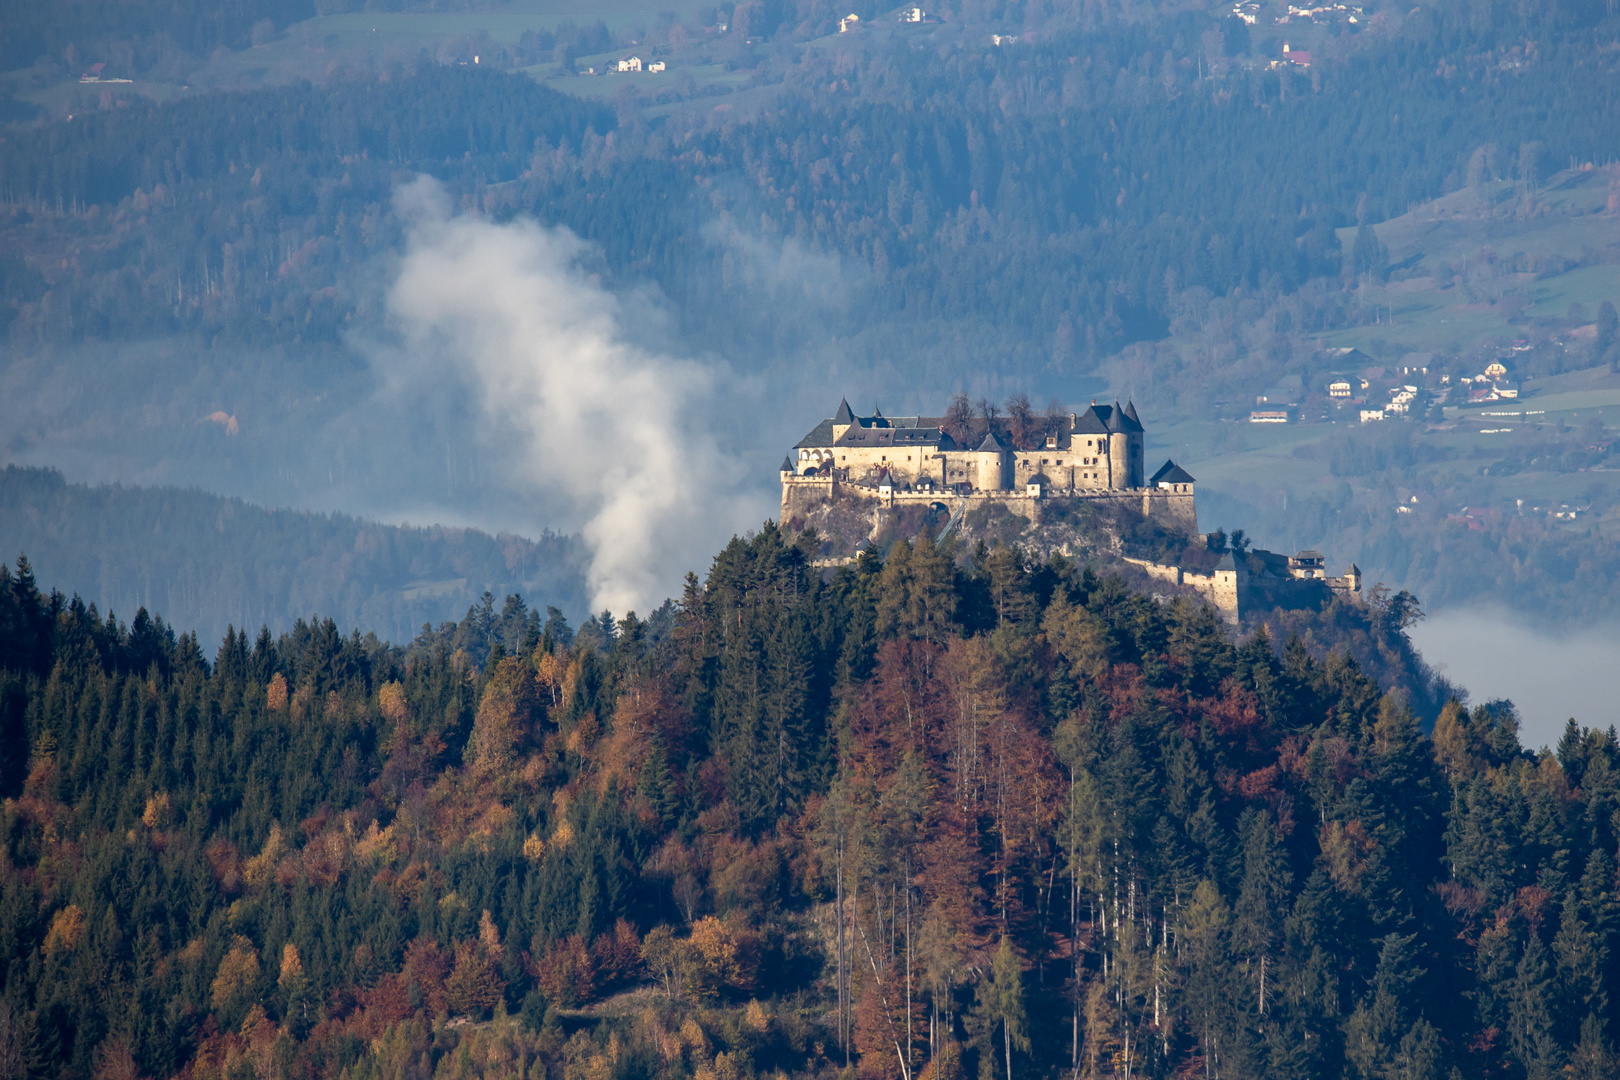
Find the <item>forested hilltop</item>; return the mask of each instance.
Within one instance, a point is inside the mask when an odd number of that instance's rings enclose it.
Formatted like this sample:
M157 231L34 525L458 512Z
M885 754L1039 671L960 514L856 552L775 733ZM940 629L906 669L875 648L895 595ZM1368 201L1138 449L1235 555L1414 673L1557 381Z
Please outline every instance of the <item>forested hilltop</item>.
M1306 630L1335 653L1255 633L1237 642L1206 607L1156 601L1063 560L1029 566L1009 548L952 557L923 539L821 577L797 540L769 526L730 544L676 604L649 618L470 620L397 647L311 623L279 637L230 633L212 657L143 612L127 627L36 585L25 562L0 576L0 708L5 859L0 869L0 1061L9 1076L722 1078L1204 1075L1238 1077L1602 1077L1614 1069L1617 800L1620 759L1612 734L1570 728L1555 754L1521 750L1509 705L1410 707L1435 685L1401 633L1410 598L1333 608Z

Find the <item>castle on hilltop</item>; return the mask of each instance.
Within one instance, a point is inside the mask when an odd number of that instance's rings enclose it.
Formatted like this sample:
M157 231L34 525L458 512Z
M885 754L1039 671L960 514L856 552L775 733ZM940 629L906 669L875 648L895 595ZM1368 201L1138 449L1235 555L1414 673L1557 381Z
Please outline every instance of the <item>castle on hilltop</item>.
M996 502L1036 522L1043 500L1091 499L1122 503L1159 522L1192 536L1197 533L1193 477L1170 460L1148 477L1144 465L1144 428L1133 404L1093 405L1083 414L1017 412L1004 416L972 412L959 397L945 417L856 416L846 401L798 442L782 464L782 522L790 522L818 504L845 496L874 500L882 505Z

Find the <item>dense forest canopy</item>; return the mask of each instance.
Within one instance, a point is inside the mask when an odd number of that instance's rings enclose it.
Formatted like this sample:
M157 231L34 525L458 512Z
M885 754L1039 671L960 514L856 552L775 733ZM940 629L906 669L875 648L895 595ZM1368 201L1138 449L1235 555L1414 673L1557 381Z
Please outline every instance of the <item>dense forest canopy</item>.
M1258 630L1236 640L1207 607L1153 599L1063 560L1032 566L1009 548L953 553L919 539L823 577L797 540L769 525L729 545L680 600L645 620L605 613L577 630L509 599L504 610L393 647L316 622L279 637L231 632L212 657L143 610L126 626L36 584L26 560L0 578L0 635L4 873L0 875L0 1058L15 1075L733 1077L857 1073L863 1077L1191 1075L1323 1077L1608 1075L1614 1026L1617 747L1612 734L1570 727L1556 754L1521 750L1512 706L1448 704L1404 637L1410 597L1337 605L1283 641Z
M0 290L21 341L50 342L139 331L332 343L366 307L349 270L395 238L387 197L401 169L433 172L497 216L521 213L568 226L601 245L610 267L627 280L650 277L676 304L692 338L734 354L810 332L782 316L710 300L716 282L731 301L743 301L748 279L722 244L691 242L719 220L771 244L791 241L848 261L871 275L849 323L1019 327L1019 364L1092 364L1127 342L1163 335L1182 290L1291 292L1313 278L1338 276L1345 257L1334 229L1384 217L1489 176L1537 176L1572 162L1606 161L1616 140L1612 53L1584 7L1576 23L1544 18L1532 62L1524 62L1518 25L1482 23L1474 10L1444 6L1411 15L1401 32L1336 48L1311 70L1236 66L1206 71L1202 35L1219 22L1192 14L1048 35L1018 50L969 45L805 53L787 70L780 107L718 128L675 116L662 123L577 102L518 75L424 63L314 87L275 88L98 112L8 136L0 146L0 189L11 204L12 254ZM66 241L73 249L68 273L29 252ZM297 317L316 293L319 319Z

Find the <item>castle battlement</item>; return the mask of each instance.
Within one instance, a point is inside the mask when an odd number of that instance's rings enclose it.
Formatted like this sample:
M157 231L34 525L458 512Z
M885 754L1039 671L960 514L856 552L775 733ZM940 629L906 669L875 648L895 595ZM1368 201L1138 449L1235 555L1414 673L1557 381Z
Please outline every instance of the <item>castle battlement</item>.
M1123 503L1191 535L1197 533L1193 477L1169 460L1149 478L1144 469L1144 429L1133 404L1093 405L1084 413L989 417L968 415L962 407L943 417L856 416L845 399L833 416L823 420L794 446L782 465L782 522L790 522L820 503L846 497L871 500L886 506L939 503L948 506L993 501L1036 522L1043 500L1092 499Z

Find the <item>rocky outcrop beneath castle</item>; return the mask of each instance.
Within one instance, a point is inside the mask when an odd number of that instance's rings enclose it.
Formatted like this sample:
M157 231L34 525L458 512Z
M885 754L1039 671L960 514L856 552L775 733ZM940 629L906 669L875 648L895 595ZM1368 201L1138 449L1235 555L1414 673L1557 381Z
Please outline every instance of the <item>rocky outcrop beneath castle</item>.
M941 488L852 483L832 475L802 476L783 474L780 521L791 528L797 522L809 522L826 506L841 503L866 504L866 510L933 510L960 517L995 506L1039 529L1096 513L1114 517L1134 515L1169 532L1192 538L1198 534L1193 491L1149 487L1119 490L1055 491L1030 483L1022 491L951 491Z
M967 549L979 544L1019 546L1038 559L1057 555L1093 561L1111 561L1123 551L1145 545L1148 549L1179 551L1189 543L1199 543L1189 496L1184 508L1165 497L1139 490L1069 498L974 494L876 493L854 485L824 481L820 492L785 484L782 523L791 533L811 528L822 538L817 560L824 565L839 565L867 549L885 551L894 540L928 534L940 542L950 540Z

